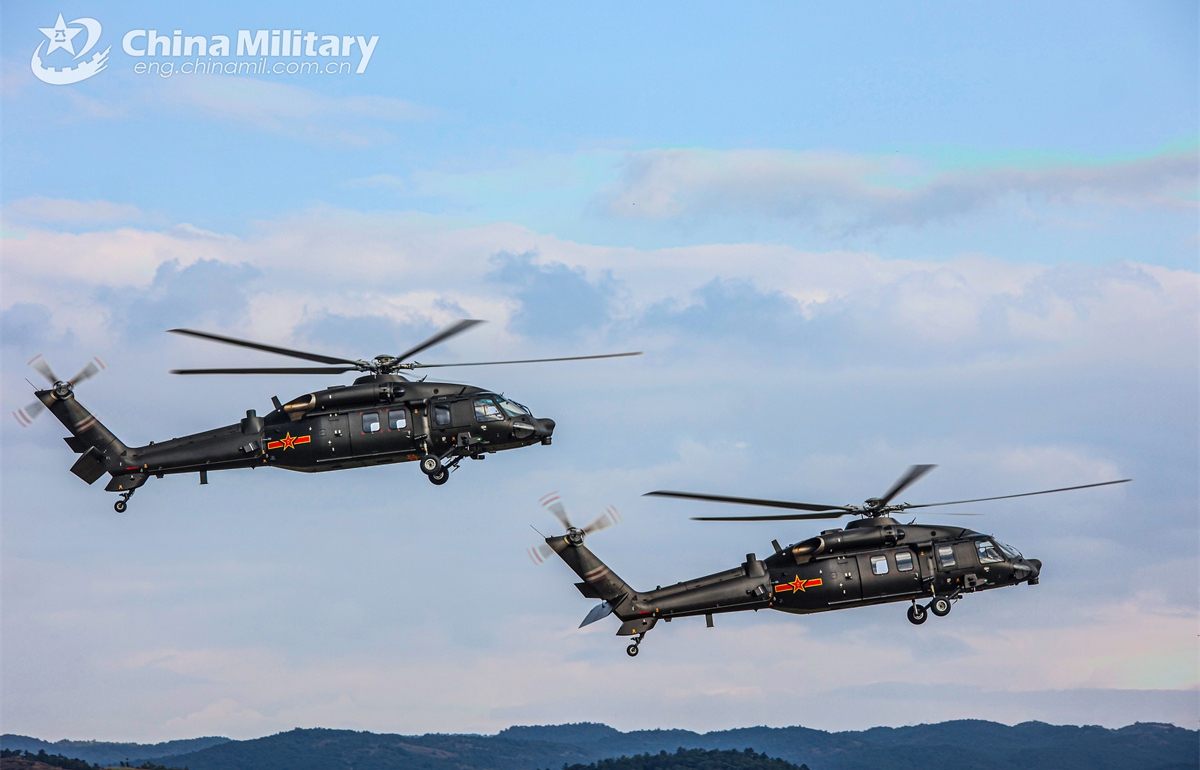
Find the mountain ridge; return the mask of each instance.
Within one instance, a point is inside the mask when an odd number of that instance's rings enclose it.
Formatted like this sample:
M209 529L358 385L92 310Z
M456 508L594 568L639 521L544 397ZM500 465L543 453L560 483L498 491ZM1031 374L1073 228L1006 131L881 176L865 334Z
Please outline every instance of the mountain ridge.
M877 727L859 731L831 732L803 727L747 727L701 733L682 729L621 731L600 723L512 726L494 735L436 733L415 735L305 727L244 741L216 737L191 739L191 749L172 754L158 753L166 746L188 746L190 741L173 741L150 745L88 741L47 742L25 736L0 735L3 748L20 748L18 740L62 753L64 749L126 752L115 761L153 762L196 770L325 770L331 766L351 770L529 770L588 764L606 759L698 749L706 751L754 751L815 770L983 770L1179 770L1199 767L1200 732L1167 724L1139 723L1116 729L1093 726L1052 725L1033 721L1010 726L983 720L958 720L902 727ZM155 755L137 753L140 747Z

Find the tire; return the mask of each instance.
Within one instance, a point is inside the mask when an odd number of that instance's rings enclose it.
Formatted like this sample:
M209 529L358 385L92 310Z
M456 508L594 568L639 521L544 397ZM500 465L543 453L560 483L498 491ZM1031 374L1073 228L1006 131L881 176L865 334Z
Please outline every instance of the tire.
M939 617L944 617L950 613L952 606L950 600L944 597L937 597L930 603L929 608L931 612Z
M449 472L444 468L428 476L429 480L436 485L444 485L449 480Z
M441 462L436 456L429 454L425 454L421 459L419 463L422 472L428 475L435 474L442 467Z
M626 649L627 654L631 657L635 657L639 654L639 650L638 645L634 644L630 644Z
M120 500L114 503L114 510L119 514L123 514L127 509L127 504L125 500Z
M928 614L923 606L915 604L908 609L907 614L908 619L912 624L917 625L923 624L928 618Z

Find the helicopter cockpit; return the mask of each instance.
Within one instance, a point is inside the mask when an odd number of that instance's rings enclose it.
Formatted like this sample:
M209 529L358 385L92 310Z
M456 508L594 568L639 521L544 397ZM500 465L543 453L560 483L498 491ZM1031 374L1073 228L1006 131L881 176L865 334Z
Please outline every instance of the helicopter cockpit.
M477 422L483 423L511 418L532 417L532 413L530 409L506 397L495 394L484 394L474 399L474 408Z

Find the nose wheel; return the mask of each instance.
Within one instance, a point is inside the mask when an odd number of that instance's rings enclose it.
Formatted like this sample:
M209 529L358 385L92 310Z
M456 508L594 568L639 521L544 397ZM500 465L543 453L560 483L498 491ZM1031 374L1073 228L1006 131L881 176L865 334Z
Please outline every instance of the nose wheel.
M114 503L114 509L118 514L122 514L127 510L129 497L131 498L135 490L129 490L120 494L120 499Z
M636 657L639 653L639 646L645 635L644 631L636 637L633 643L629 644L626 649L627 656Z

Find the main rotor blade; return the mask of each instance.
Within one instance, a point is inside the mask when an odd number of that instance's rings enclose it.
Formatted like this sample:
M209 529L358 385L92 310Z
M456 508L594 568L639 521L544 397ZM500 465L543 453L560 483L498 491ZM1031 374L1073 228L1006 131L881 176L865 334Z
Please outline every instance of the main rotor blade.
M249 348L296 358L328 364L348 364L357 368L358 362L348 359L295 350L199 331L187 329L171 329L167 332L190 336L236 346Z
M728 503L781 508L797 510L821 512L828 511L840 511L846 513L852 513L856 510L846 506L828 505L734 497L691 493L661 490L643 494L643 496L654 496Z
M421 351L445 341L485 321L473 319L461 319L436 333L419 344L396 357L400 361L406 361Z
M643 355L642 351L632 352L552 358L520 360L460 363L440 364L413 364L411 368L438 368L468 366L518 364L568 361L625 357Z
M937 466L930 464L924 465L914 465L909 468L903 477L897 480L887 492L880 499L880 507L885 506L901 492Z
M1112 485L1130 482L1133 479L1123 479L1098 483L1025 493L967 500L905 506L906 510L911 509L970 503L1031 496Z
M776 521L799 520L834 519L852 515L853 512L844 511L840 512L818 513L751 516L707 517L691 517L691 520L700 521Z
M342 366L332 366L328 367L296 367L274 368L227 368L170 370L171 374L186 375L217 374L338 374L356 370L358 367Z
M59 381L56 375L46 360L39 354L32 359L27 363L37 371L53 385Z

